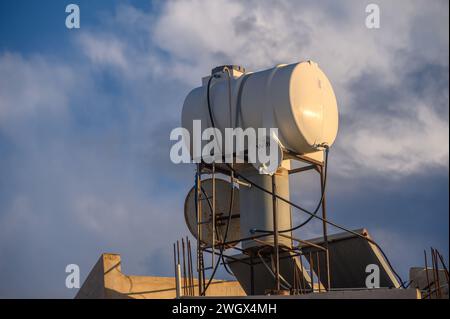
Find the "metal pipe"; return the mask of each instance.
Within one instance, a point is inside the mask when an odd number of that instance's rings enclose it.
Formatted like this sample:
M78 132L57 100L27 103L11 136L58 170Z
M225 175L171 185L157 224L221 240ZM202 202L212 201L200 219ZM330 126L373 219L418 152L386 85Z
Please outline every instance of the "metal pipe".
M197 226L197 266L198 278L199 296L203 295L202 294L202 274L203 268L202 270L203 265L201 263L201 241L202 237L201 230L201 224L202 220L201 215L202 215L201 210L201 202L200 198L201 194L201 177L200 179L201 171L201 163L197 164L196 183L196 204Z
M436 272L436 277L437 281L436 285L439 298L443 297L442 296L440 281L439 268L437 256L435 249L432 248L432 251L434 256L434 260Z
M314 247L320 250L326 251L326 249L325 248L321 246L305 240L301 240L292 236L287 235L283 233L279 233L279 236L285 237L306 245Z
M250 283L251 288L250 286L251 295L253 295L255 294L254 279L254 271L253 256L254 255L250 254L250 276L251 274Z
M192 252L190 240L188 240L188 252L190 269L189 273L190 279L190 295L193 296L195 295L194 287L193 270Z
M176 251L176 245L177 244L173 243L173 247L174 263L174 274L175 282L175 286L177 285L177 281L176 276L177 278L177 268Z
M191 266L190 261L191 263L190 256L190 250L188 237L186 235L186 247L187 265L187 295L191 296Z
M180 251L179 246L179 242L178 239L176 243L177 255L177 264L181 263L180 262Z
M185 245L184 238L182 238L182 249L183 267L183 294L186 295L187 293L187 285L186 268L186 262Z
M177 263L176 268L176 298L180 298L182 294L181 293L181 267L179 263Z
M275 263L275 288L278 292L280 289L280 283L279 260L279 249L278 238L279 240L278 227L277 207L276 188L275 175L276 174L272 175L272 190L273 196L272 194L273 214L273 223L274 241Z
M317 169L317 165L309 165L307 166L306 166L294 169L289 170L288 173L289 175L297 173L311 170L316 169Z
M430 247L431 253L431 260L433 275L433 282L435 287L437 287L437 279L435 266L435 262L434 258L433 249L434 248ZM438 292L436 288L435 290L435 295L437 299L438 297Z
M324 243L324 248L326 249L326 253L325 259L326 267L327 285L326 289L331 289L330 266L329 247L327 231L327 224L326 203L326 198L324 180L323 164L322 164L319 169L320 173L321 185L321 190L323 195L322 202L323 233ZM319 285L320 287L320 282Z
M216 189L215 168L215 164L213 161L212 166L212 247L213 251L215 250L216 238ZM212 265L216 264L215 263L215 254L212 254Z
M448 284L449 282L449 273L447 268L445 264L445 262L442 256L439 252L439 251L436 250L436 252L440 260L443 267L447 282Z
M320 266L319 253L317 250L316 254L317 262L317 269L318 285L318 289L320 293L321 291L321 283L320 270Z
M311 285L312 292L314 292L314 270L312 256L311 251L309 254L310 273Z
M246 262L241 259L235 258L235 257L224 254L223 255L224 257L233 261L239 262L243 263L247 265L250 265L250 263ZM217 255L219 255L221 254L217 252L213 252L206 248L205 250L204 248L204 251L209 253L213 253Z
M427 254L425 249L424 251L425 267L427 283L428 293L429 298L431 299L431 290L429 276L428 271Z
M295 292L297 289L297 270L296 266L295 261L296 260L292 259L293 278L293 294L297 294Z
M302 259L303 257L301 254L299 257L301 269L301 282L302 294L306 289L304 274L304 268Z
M206 294L206 283L205 276L204 261L203 250L201 256L202 273L202 286L203 284L202 290L203 294Z
M241 242L253 240L264 237L267 237L268 235L269 234L265 233L264 234L252 236L246 237L231 241L226 241L224 242L220 241L221 246L222 245L225 245L236 244ZM236 249L235 247L232 248Z

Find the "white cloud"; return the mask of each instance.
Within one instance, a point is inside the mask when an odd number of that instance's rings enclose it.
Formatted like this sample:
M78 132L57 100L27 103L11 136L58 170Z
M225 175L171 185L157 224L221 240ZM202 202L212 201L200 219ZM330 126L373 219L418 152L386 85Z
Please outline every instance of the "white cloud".
M80 42L86 54L91 60L94 64L98 64L106 66L114 66L126 71L129 67L128 62L125 56L124 47L124 43L115 37L109 37L107 36L104 38L98 35L94 36L89 33L83 33L80 37Z
M44 57L36 55L30 58L25 58L18 54L10 53L0 54L0 129L10 128L11 130L15 128L9 123L14 123L38 116L43 113L49 116L54 116L63 117L67 111L68 101L68 92L74 88L75 79L73 74L71 68L64 64L58 63L51 63Z
M198 77L207 73L212 66L222 63L239 63L253 70L269 67L279 63L288 63L312 58L323 67L339 90L339 95L345 100L341 102L341 111L346 112L351 107L345 92L348 81L366 72L376 72L386 81L397 81L403 73L401 57L397 56L399 51L419 50L429 60L447 65L442 49L448 41L440 23L444 20L442 5L436 4L428 6L423 10L424 2L401 3L384 1L380 2L382 17L382 27L378 30L370 30L365 27L365 4L359 1L323 2L319 5L313 2L287 1L245 1L170 1L155 20L152 36L154 43L170 55L167 67L170 74L192 83L198 83L190 74L194 74ZM437 32L431 41L439 46L428 45L426 51L418 45L411 31L414 26L416 16L423 17L427 21L432 17L438 17L431 27L430 33ZM422 26L427 30L430 26Z
M370 30L365 27L365 4L359 1L325 2L319 6L315 2L279 1L192 1L170 1L163 5L157 16L150 15L144 19L142 13L133 13L139 20L148 22L149 29L140 28L148 34L149 44L143 47L132 42L127 42L125 47L116 48L117 44L127 40L114 38L113 31L109 35L111 44L107 44L104 36L89 35L89 45L84 44L90 58L96 63L95 51L106 52L102 47L112 47L111 54L122 58L104 58L120 67L129 65L127 73L135 80L142 79L142 68L167 80L175 79L191 87L199 85L201 77L207 74L213 66L226 63L239 63L251 70L256 70L280 63L293 62L310 58L320 63L334 85L343 120L357 110L362 115L338 136L334 154L344 166L339 173L354 173L355 169L363 168L368 172L392 176L416 174L424 167L448 167L448 118L440 116L429 105L437 100L448 100L448 91L439 93L431 92L412 103L407 91L398 103L398 114L387 116L382 108L377 114L364 116L363 105L355 104L354 95L363 93L353 91L351 84L364 74L374 74L388 87L396 87L401 90L406 77L414 68L410 57L424 65L431 64L448 68L448 30L443 27L448 15L445 2L429 4L422 1L400 2L381 1L381 30ZM119 11L115 19L122 22L125 28L132 29ZM429 44L425 48L421 44L424 40ZM90 50L91 44L100 48Z
M120 89L132 87L123 94L107 89L98 81L103 67L114 65L118 60L106 58L92 60L100 68L94 68L85 60L65 61L35 54L26 56L16 53L2 53L0 57L0 172L1 178L0 241L0 258L9 262L0 266L2 281L0 296L39 297L72 296L74 292L64 289L64 267L69 263L78 263L85 276L101 252L124 252L128 272L147 274L151 272L169 275L168 268L152 264L149 271L148 255L158 255L161 249L161 242L166 242L168 250L172 241L186 231L184 223L172 221L182 215L183 192L177 192L177 186L172 187L173 192L166 193L161 182L186 177L173 168L164 175L168 159L164 143L169 141L165 136L151 134L163 120L154 114L156 102L161 103L161 114L168 112L166 91L155 89L163 96L149 104L142 96L153 95L155 88L148 89L148 79L137 91L133 90L134 84L126 81L117 83ZM121 64L125 68L116 68L119 76L129 65ZM43 287L37 292L35 286ZM163 261L169 263L170 257Z
M428 167L440 167L448 170L449 138L448 134L449 130L448 118L439 117L431 108L422 104L417 105L411 105L410 114L405 114L404 118L400 116L396 117L380 114L365 118L352 129L348 130L346 134L339 136L342 140L340 147L344 155L339 154L337 163L335 163L339 173L348 174L355 174L355 166L359 171L367 169L384 174L388 173L390 177L398 177L423 172Z

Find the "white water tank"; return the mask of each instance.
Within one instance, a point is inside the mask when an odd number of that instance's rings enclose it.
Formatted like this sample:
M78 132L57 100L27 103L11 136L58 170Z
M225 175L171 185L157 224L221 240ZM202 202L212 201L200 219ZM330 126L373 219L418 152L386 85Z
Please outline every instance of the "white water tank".
M279 135L278 140L284 148L299 154L306 154L318 151L321 144L332 145L336 137L338 129L338 110L334 91L328 79L315 62L308 61L286 65L280 65L273 68L253 73L245 73L240 70L232 70L231 89L231 111L229 104L227 77L225 73L220 71L216 73L216 78L212 80L210 88L211 105L216 127L220 129L224 136L224 128L228 127L255 128L278 128ZM207 103L207 77L201 86L192 90L185 99L182 112L182 126L188 130L192 140L193 132L193 120L201 120L202 131L206 128L212 126L210 121Z

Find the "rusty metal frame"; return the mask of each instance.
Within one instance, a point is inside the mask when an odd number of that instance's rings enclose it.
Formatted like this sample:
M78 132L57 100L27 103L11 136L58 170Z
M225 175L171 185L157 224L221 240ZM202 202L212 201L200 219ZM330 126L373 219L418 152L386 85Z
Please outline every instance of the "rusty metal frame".
M234 249L248 255L250 262L235 258L229 255L222 254L223 257L238 262L243 262L251 267L251 291L254 292L254 273L253 268L259 262L255 262L252 253L232 245L241 244L245 241L257 240L268 235L263 234L242 238L236 240L223 242L214 238L212 248L202 244L201 229L201 208L201 183L202 175L207 174L212 175L214 181L217 173L227 176L231 176L231 170L214 164L201 163L197 164L196 177L196 184L197 190L195 199L197 202L197 220L198 224L197 231L197 268L199 284L199 295L205 294L205 270L210 269L214 266L214 256L220 255L215 249ZM274 245L272 248L275 258L275 268L276 284L273 292L276 293L280 291L280 284L279 263L280 259L278 241L279 236L290 238L294 242L313 247L325 253L326 270L326 274L315 274L322 283L327 291L331 289L330 266L330 261L327 224L326 197L324 186L324 163L301 155L291 154L288 158L308 164L299 168L288 170L289 175L315 170L320 176L321 182L321 191L324 192L321 208L322 218L322 234L324 241L321 246L316 244L290 236L278 232L277 225L276 206L275 185L272 181L274 230L272 236L274 236ZM311 291L314 291L314 273L312 256L305 256L299 246L292 245L292 247L282 247L283 250L291 253L288 257L299 257L303 269L303 264L302 257L309 261L310 267L311 287ZM204 253L208 253L212 255L212 267L205 267L203 257ZM304 292L306 289L294 289L293 293ZM212 202L215 203L215 191L213 191ZM213 211L213 220L216 220L215 212ZM321 280L320 275L325 275L326 278ZM318 286L320 292L320 282ZM317 252L317 260L319 256ZM288 258L284 256L280 258ZM213 227L215 231L215 225Z

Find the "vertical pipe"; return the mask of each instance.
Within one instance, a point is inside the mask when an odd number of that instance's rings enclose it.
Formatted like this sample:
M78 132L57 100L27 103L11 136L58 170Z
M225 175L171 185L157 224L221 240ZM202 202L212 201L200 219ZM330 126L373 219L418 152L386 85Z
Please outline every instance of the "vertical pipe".
M176 245L177 244L173 243L173 247L174 263L174 272L175 286L176 288L177 282L177 268L176 251Z
M187 235L186 237L186 248L187 266L187 295L191 296L191 276L190 278L191 273L190 254L189 245L189 241Z
M431 299L431 290L429 276L428 271L427 254L425 249L424 251L425 268L426 274L427 283L428 293L428 298Z
M202 291L204 295L206 292L206 284L205 275L204 264L204 260L203 249L202 251L201 257L202 273L202 286L203 284Z
M179 263L178 263L176 267L177 271L176 272L176 297L179 298L181 297L181 267Z
M320 267L320 262L319 257L320 259L319 252L319 251L316 252L317 264L317 269L318 285L318 289L320 293L321 291L321 284Z
M301 293L303 294L305 292L306 286L304 274L304 272L303 259L302 261L303 256L304 255L300 254L299 259L300 259L301 273Z
M438 298L437 283L437 278L436 274L435 263L433 251L433 248L430 248L431 252L431 260L433 276L434 290L435 297Z
M190 240L188 239L187 238L188 244L188 248L189 266L189 277L190 291L190 295L193 296L194 296L195 292L194 291L193 270L192 253Z
M182 238L182 248L183 266L183 294L185 295L188 293L186 292L187 286L186 267L186 262L185 245L184 238Z
M197 266L198 278L199 296L203 295L202 294L202 269L203 265L201 263L201 226L202 219L201 206L201 202L200 198L201 194L201 168L200 164L197 164L196 181L196 202L197 224Z
M292 294L296 295L298 290L297 283L297 263L295 261L295 257L293 257L292 260L292 268L293 272L292 277Z
M326 250L325 262L326 264L326 277L327 275L326 283L327 287L325 288L330 291L331 286L330 269L330 265L329 248L327 230L327 224L326 219L327 221L326 206L326 198L324 180L323 167L325 166L321 165L323 166L319 166L320 175L321 183L321 190L323 194L322 204L323 232L324 243L324 247Z
M177 264L180 264L180 253L179 242L178 239L176 243L177 255Z
M212 165L212 265L216 264L215 263L215 250L216 230L216 189L215 168L215 162L213 162Z
M312 253L310 251L309 256L310 269L310 273L311 287L313 293L314 291L314 269L313 271L314 266L312 257Z
M437 257L436 250L432 248L432 251L434 256L434 260L436 272L436 277L437 283L436 287L439 298L441 298L442 297L440 281L439 268Z
M277 207L276 188L275 175L276 174L272 175L272 193L273 215L273 226L274 240L275 262L275 277L276 282L275 283L275 287L276 291L280 291L280 284L279 261L279 250L278 237L279 239L278 228Z
M253 295L255 294L254 279L254 267L253 258L253 254L250 254L250 274L251 276L250 280L251 287L250 292L251 290L251 295Z

